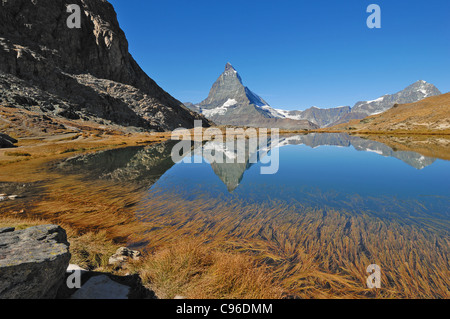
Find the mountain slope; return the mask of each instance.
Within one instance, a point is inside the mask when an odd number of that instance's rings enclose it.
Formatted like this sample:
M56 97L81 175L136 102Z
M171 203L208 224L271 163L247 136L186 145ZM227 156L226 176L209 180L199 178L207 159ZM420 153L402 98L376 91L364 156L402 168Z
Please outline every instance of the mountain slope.
M217 124L242 126L276 128L297 130L318 128L318 126L306 120L300 120L283 118L277 111L269 106L268 103L248 88L244 86L240 76L230 63L227 63L224 71L219 77L213 85L207 98L198 105L190 103L185 104L193 110L206 116Z
M354 131L375 132L402 132L433 133L450 133L450 93L446 93L438 96L432 96L418 102L408 104L396 105L387 111L380 114L370 116L362 120L354 120L347 123L335 126L331 129L350 129Z
M244 86L241 78L238 73L228 62L225 70L213 85L208 97L199 104L185 103L186 106L195 111L204 115L218 124L226 125L279 127L286 129L299 129L298 123L302 120L305 126L301 128L329 127L357 119L362 119L370 115L382 113L390 108L395 104L416 102L428 97L442 94L435 86L422 80L416 82L401 91L394 94L388 94L371 101L362 101L355 104L353 108L349 106L344 106L325 109L314 107L301 111L296 110L290 111L270 107L267 102Z
M304 119L309 121L322 127L328 127L333 126L357 119L362 119L368 116L381 113L391 108L394 104L409 103L416 102L428 97L442 94L435 86L422 80L414 83L403 90L393 94L385 95L377 99L370 101L365 101L357 102L352 108L347 106L324 109L313 107L304 111L289 111L277 110L283 117L297 119Z
M414 83L403 90L396 93L395 94L385 95L375 100L369 101L365 101L356 103L349 113L328 126L333 126L338 124L345 123L353 119L362 119L370 115L375 115L383 112L391 108L396 104L400 104L413 103L422 100L427 97L440 95L441 93L435 86L422 80L421 80Z
M134 126L149 130L169 130L181 126L189 128L193 126L194 119L203 119L206 126L210 123L203 118L191 111L163 90L150 78L144 73L128 51L128 44L125 35L119 26L114 8L105 0L60 0L56 1L4 0L0 12L0 105L18 107L40 112L52 116L86 120L109 122L125 126ZM81 6L81 29L69 29L65 23L70 14L65 10L70 3Z
M309 108L304 111L287 111L277 110L278 112L283 114L286 118L303 119L308 120L320 127L324 127L330 125L330 124L339 120L351 112L351 108L348 106L339 107L324 109L313 107Z

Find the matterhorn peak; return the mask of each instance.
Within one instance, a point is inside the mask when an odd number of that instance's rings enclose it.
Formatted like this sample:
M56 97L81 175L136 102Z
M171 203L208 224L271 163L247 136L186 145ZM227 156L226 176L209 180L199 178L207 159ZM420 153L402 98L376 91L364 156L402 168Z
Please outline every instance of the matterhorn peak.
M235 68L228 62L225 67L224 75L227 76L237 76L239 79L240 80L239 76L236 74L238 74Z
M233 70L236 71L232 65L230 64L232 63L227 62L225 67L225 71L229 70Z

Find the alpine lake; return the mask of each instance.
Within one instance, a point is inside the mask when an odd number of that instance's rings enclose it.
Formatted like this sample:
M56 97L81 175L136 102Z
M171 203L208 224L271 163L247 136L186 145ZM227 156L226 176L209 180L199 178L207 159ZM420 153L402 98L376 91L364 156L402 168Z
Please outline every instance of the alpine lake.
M42 210L42 202L52 200L58 195L56 189L68 189L71 195L90 203L87 207L94 211L92 202L118 210L139 226L126 237L128 246L151 252L161 246L195 238L231 253L247 254L265 266L292 295L303 297L351 296L372 297L417 297L448 298L450 283L449 250L450 218L450 161L436 157L429 157L413 150L399 150L377 141L341 133L314 134L281 136L276 142L270 140L264 145L266 158L277 152L277 171L273 174L261 174L262 169L269 164L260 155L255 162L248 147L244 163L233 162L225 144L206 141L202 146L227 159L224 163L218 163L194 151L174 164L171 154L177 140L149 146L120 148L77 156L49 165L49 181L22 190L23 198L15 200L14 205L28 205L29 209ZM367 288L367 267L374 264L381 268L381 289L374 290ZM77 213L63 207L56 207L53 213L70 214L74 220ZM82 213L84 219L90 219L89 210Z

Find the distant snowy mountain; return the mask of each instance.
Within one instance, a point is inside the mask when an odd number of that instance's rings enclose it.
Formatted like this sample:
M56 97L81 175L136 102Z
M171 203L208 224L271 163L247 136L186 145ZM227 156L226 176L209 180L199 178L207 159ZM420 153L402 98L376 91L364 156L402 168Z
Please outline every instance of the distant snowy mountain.
M312 129L320 127L326 127L348 122L353 119L362 119L368 116L384 112L391 108L396 104L400 104L416 102L431 96L442 94L435 86L422 80L418 81L399 92L390 95L386 95L371 101L364 101L356 103L354 107L346 106L324 109L312 107L303 111L291 111L273 108L259 96L243 85L242 78L229 62L227 63L224 71L213 85L208 97L201 104L184 103L187 107L205 116L217 124L260 127L277 127L283 129Z
M337 121L351 112L351 107L347 106L343 106L334 108L330 108L326 109L318 108L314 106L304 111L290 111L276 110L284 116L288 118L301 119L307 120L321 127L325 127L334 122Z
M295 129L297 130L318 128L318 126L306 120L288 118L283 116L274 109L270 107L268 103L259 96L243 85L242 79L230 63L227 63L224 71L213 85L207 98L199 104L185 103L187 107L195 111L204 115L217 124L224 125L229 125L272 128L277 127L283 129Z
M404 104L417 102L425 98L433 96L440 95L441 93L434 85L422 80L419 80L403 90L391 95L385 95L374 100L361 102L356 103L349 113L333 123L332 122L329 126L345 123L353 119L362 119L368 116L382 113L390 109L396 104Z

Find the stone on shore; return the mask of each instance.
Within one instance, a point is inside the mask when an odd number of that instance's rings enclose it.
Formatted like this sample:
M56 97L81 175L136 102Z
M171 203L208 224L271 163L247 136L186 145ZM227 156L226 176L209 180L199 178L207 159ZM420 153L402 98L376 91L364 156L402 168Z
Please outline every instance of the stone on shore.
M116 253L109 258L109 264L112 265L119 265L119 266L124 264L131 260L139 260L141 256L141 254L139 251L131 250L130 249L125 247L120 247L116 252Z
M65 275L70 259L69 245L66 233L62 228L56 225L43 225L15 231L13 228L4 228L0 229L0 299L50 299L55 298L59 288L64 282Z

